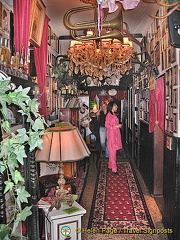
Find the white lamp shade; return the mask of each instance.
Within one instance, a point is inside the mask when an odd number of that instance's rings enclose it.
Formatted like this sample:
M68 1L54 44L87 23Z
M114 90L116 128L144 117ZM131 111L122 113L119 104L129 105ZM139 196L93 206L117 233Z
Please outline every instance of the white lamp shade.
M44 140L42 145L43 149L38 149L36 153L36 161L43 162L72 162L80 160L90 155L90 152L86 144L79 131L76 127L72 127L68 126L69 127L58 127L50 128L42 138Z

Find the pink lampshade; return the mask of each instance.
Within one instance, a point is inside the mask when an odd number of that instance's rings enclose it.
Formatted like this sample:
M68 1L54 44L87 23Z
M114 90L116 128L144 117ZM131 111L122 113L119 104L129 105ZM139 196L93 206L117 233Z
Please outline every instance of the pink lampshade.
M38 149L36 153L36 161L43 162L71 162L78 161L90 155L90 152L86 144L79 131L76 127L72 126L65 126L61 127L57 127L49 128L46 133L42 138L44 140L42 145L43 149Z

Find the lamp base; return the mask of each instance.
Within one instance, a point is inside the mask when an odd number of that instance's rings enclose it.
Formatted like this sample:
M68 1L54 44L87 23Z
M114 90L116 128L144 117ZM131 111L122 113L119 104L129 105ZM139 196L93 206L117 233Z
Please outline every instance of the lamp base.
M52 211L54 207L58 210L60 209L62 201L63 202L67 202L68 205L72 207L73 201L74 203L73 196L70 192L70 188L66 189L64 189L65 184L64 173L63 167L63 163L60 163L59 168L59 173L58 186L56 188L55 195L55 199L52 205L50 206L49 211Z

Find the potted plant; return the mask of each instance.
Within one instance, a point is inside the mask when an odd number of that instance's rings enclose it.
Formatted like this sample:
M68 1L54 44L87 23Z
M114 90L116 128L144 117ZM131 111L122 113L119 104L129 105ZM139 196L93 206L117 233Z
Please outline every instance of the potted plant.
M11 196L14 200L14 209L12 219L6 224L0 224L0 239L16 239L20 234L17 230L18 225L21 221L25 221L27 217L31 215L31 207L27 206L23 207L25 203L28 203L28 199L30 195L26 190L24 184L24 179L20 170L19 171L19 166L24 165L24 161L26 161L27 155L25 148L28 146L29 152L33 151L37 148L42 148L42 140L41 138L45 131L44 125L45 121L43 117L38 113L38 108L39 104L37 99L31 99L28 95L30 88L23 88L20 86L11 92L10 85L10 77L5 79L0 79L0 117L1 133L2 137L0 144L0 173L6 175L4 194L10 193ZM24 128L18 129L16 133L13 133L11 130L10 124L7 119L8 105L14 104L17 108L19 113L26 118L29 125L28 130Z

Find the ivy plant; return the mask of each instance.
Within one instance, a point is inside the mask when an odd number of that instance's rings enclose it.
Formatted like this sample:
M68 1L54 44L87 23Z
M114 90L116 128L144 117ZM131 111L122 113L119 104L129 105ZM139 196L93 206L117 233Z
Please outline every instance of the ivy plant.
M27 144L30 152L38 148L42 149L42 138L41 138L45 131L45 121L43 117L39 114L38 109L39 104L37 99L31 99L28 95L30 89L29 87L25 88L19 87L12 91L11 92L10 85L10 78L5 79L0 79L0 121L2 140L0 143L0 173L5 175L6 177L4 184L5 185L4 194L10 192L10 195L13 199L14 205L14 209L12 219L6 224L0 224L0 239L10 240L21 235L17 230L18 225L21 221L25 221L28 216L31 215L31 207L26 205L23 209L24 203L28 203L28 199L30 195L26 190L24 184L25 181L20 171L19 170L19 166L23 165L27 158L27 154L25 149ZM29 125L28 130L24 128L18 129L16 133L12 132L10 124L8 120L8 107L12 104L17 107L19 113L26 118Z

